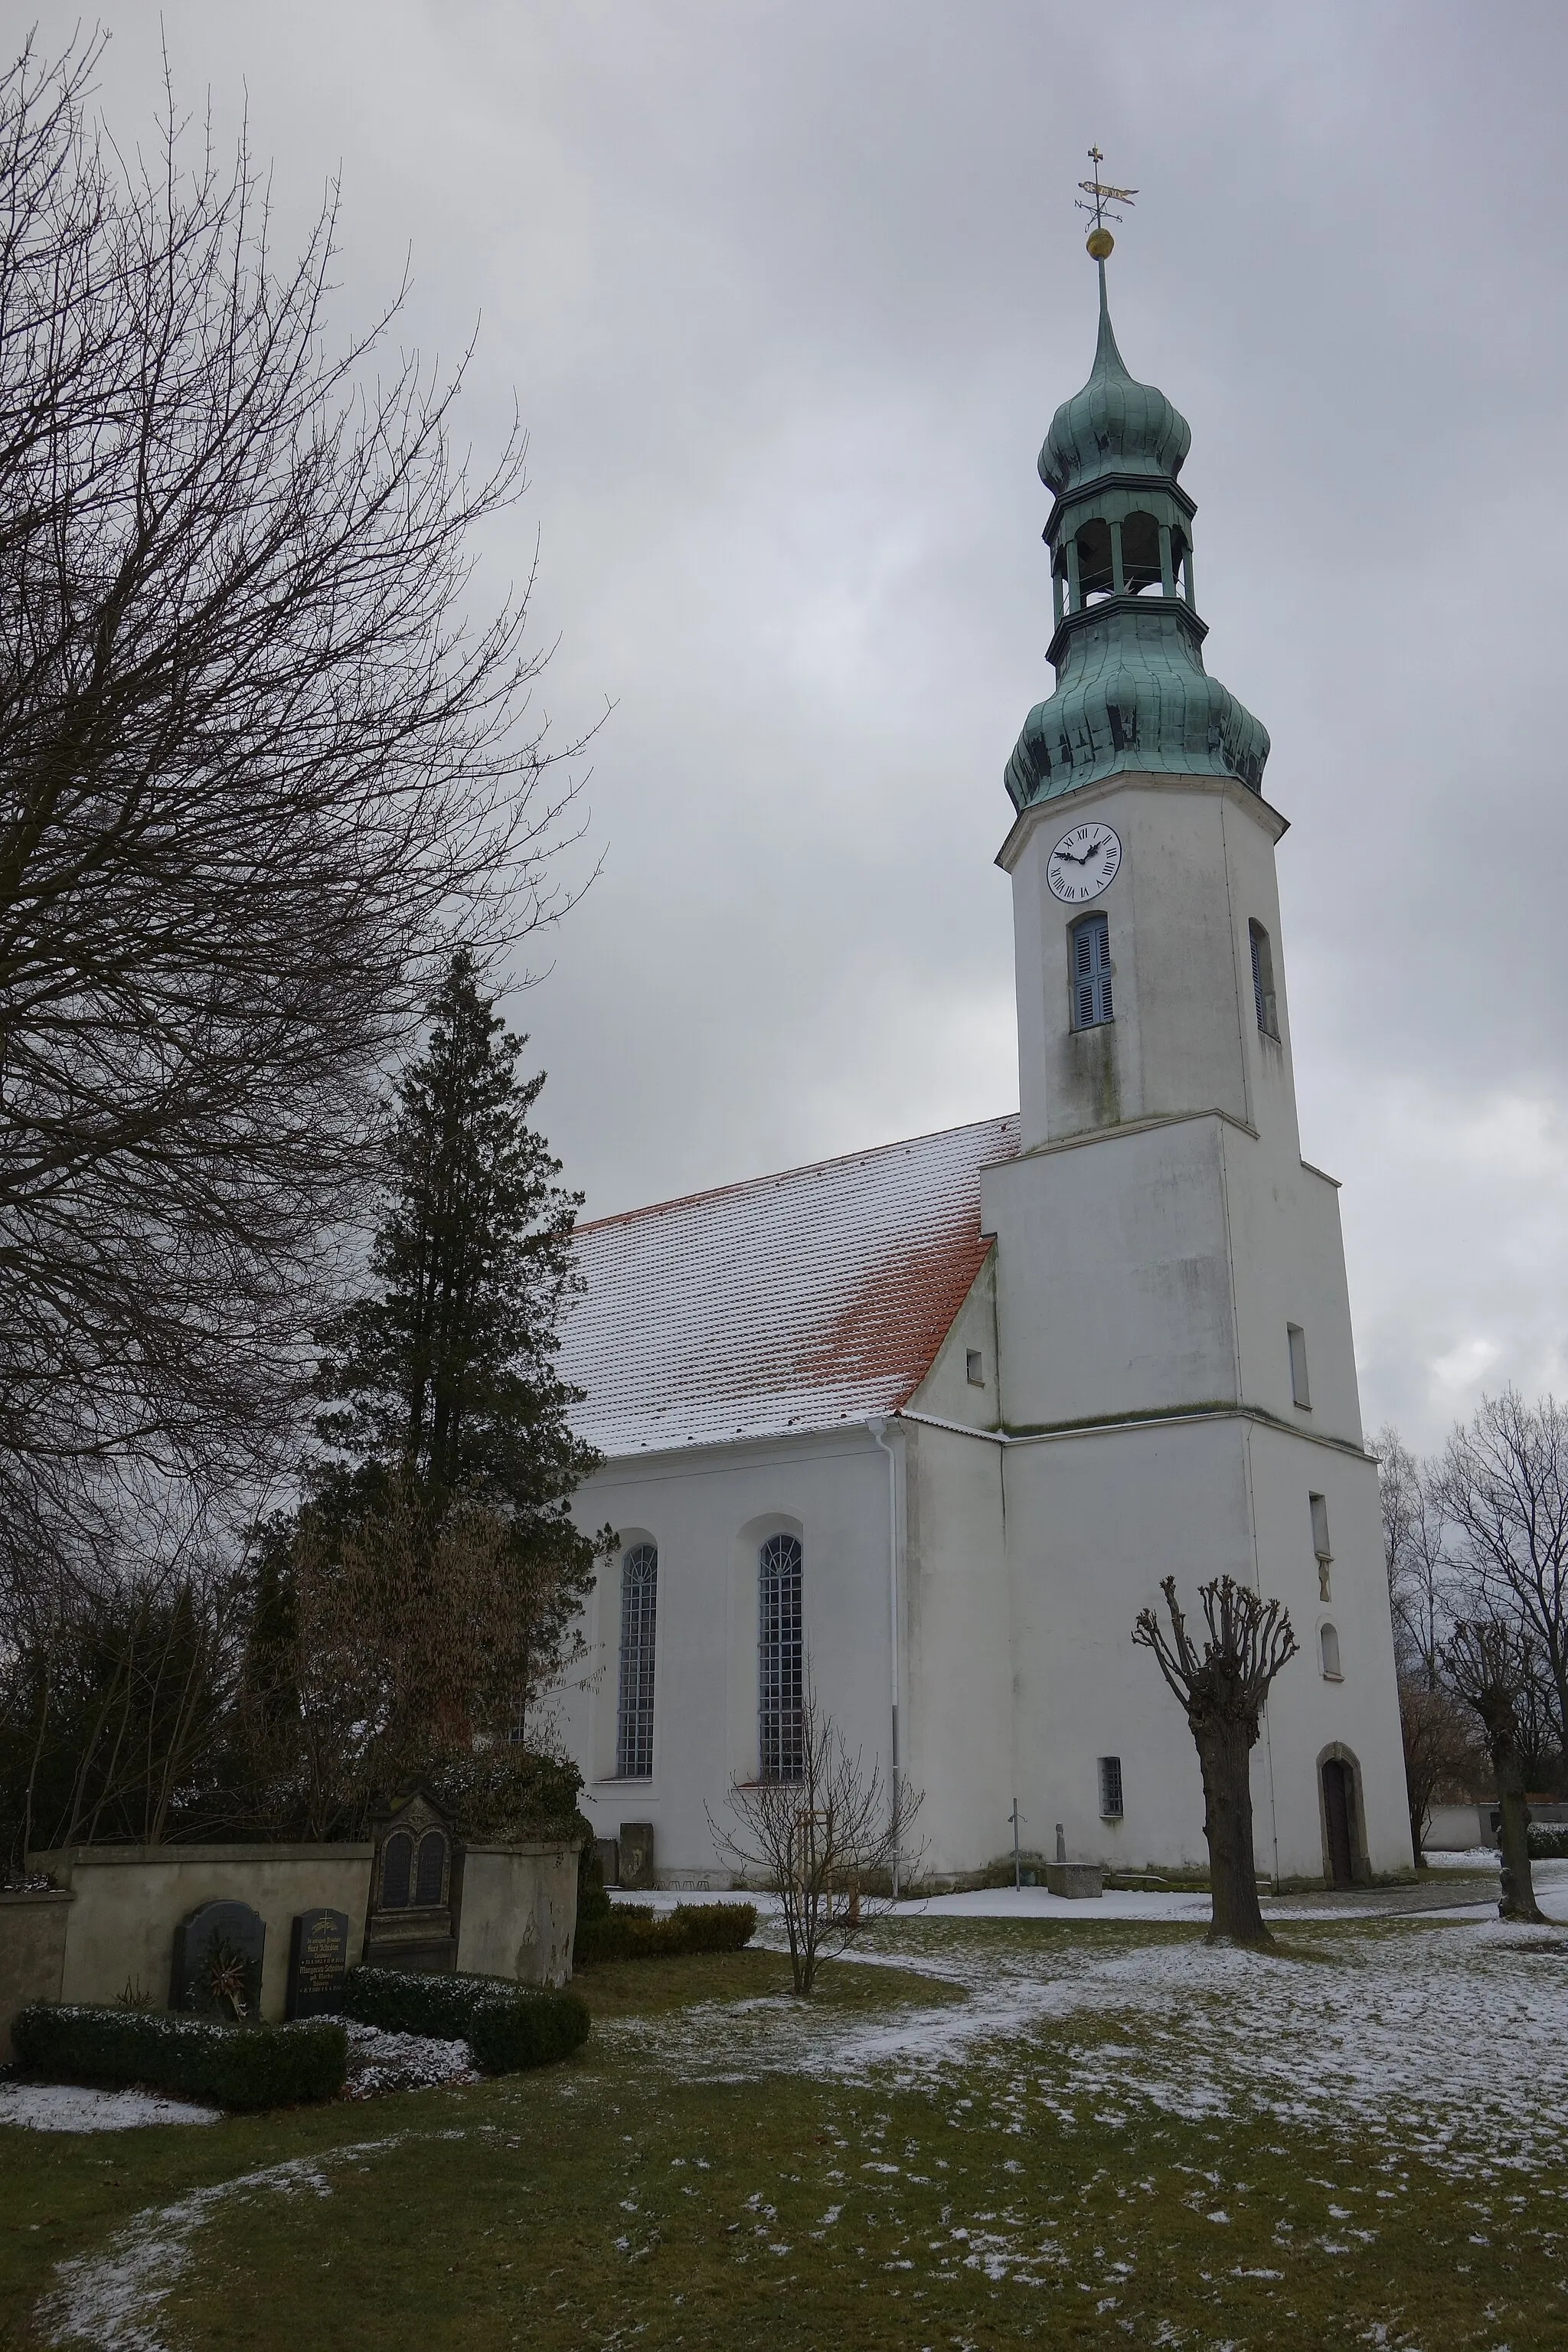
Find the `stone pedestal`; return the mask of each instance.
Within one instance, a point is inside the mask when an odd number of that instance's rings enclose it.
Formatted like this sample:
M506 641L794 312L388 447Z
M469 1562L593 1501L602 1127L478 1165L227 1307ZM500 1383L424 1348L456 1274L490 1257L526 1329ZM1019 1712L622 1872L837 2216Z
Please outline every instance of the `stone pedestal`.
M1061 1861L1049 1861L1044 1866L1047 1887L1052 1895L1069 1899L1099 1897L1103 1894L1103 1868L1099 1864Z

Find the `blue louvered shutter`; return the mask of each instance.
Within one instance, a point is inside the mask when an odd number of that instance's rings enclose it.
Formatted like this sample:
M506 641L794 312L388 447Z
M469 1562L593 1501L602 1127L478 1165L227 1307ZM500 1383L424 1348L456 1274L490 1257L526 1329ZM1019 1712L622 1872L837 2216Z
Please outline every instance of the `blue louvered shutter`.
M1089 917L1076 926L1072 934L1074 1026L1083 1028L1112 1020L1113 1013L1108 918L1102 914Z
M1267 1019L1266 995L1262 968L1260 940L1258 925L1254 924L1250 930L1251 966L1254 988L1257 1023L1260 1030L1267 1030L1269 1024Z

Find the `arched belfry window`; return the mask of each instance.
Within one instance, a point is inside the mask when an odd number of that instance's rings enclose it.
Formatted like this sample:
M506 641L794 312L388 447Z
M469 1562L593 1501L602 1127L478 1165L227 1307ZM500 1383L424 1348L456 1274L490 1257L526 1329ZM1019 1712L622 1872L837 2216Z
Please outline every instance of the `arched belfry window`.
M653 1749L658 1563L657 1547L645 1541L628 1548L622 1559L620 1661L617 1718L617 1775L626 1778L648 1778L652 1773Z
M795 1536L780 1532L764 1540L759 1554L759 1724L760 1777L765 1780L796 1780L802 1773L802 1706L804 1692L804 1659L802 1610L802 1546Z
M1145 512L1133 512L1121 522L1124 583L1127 591L1136 593L1145 588L1163 586L1160 526L1154 515Z
M1112 977L1108 917L1102 912L1082 918L1069 931L1073 1028L1083 1029L1113 1020Z
M1092 518L1082 525L1075 536L1080 600L1085 602L1096 595L1112 593L1114 575L1110 527L1103 519Z

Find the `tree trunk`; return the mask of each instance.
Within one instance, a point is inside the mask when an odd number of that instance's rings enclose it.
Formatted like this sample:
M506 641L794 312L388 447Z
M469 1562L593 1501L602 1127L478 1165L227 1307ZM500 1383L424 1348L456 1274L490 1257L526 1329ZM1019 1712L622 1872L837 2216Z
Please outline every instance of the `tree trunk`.
M1205 1830L1210 1854L1212 1916L1208 1942L1267 1946L1273 1940L1262 1918L1257 1889L1249 1769L1250 1743L1242 1726L1222 1723L1206 1725L1198 1741L1205 1802Z
M1523 1787L1522 1770L1517 1766L1503 1765L1499 1771L1500 1807L1501 1883L1500 1917L1544 1924L1544 1918L1534 1895L1527 1832L1530 1817Z

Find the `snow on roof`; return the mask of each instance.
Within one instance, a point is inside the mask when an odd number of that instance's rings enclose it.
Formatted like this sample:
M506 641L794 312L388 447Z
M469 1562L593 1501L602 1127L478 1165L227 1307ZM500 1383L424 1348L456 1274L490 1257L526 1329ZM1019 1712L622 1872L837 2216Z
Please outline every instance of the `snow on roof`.
M563 1322L560 1374L587 1394L571 1416L579 1433L611 1456L829 1428L899 1407L918 1388L984 1262L990 1243L980 1232L980 1170L1016 1154L1019 1121L1013 1114L617 1215L578 1228L578 1261L587 1286Z

